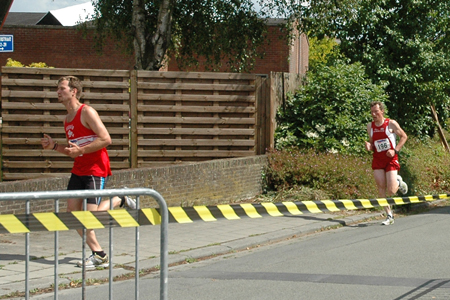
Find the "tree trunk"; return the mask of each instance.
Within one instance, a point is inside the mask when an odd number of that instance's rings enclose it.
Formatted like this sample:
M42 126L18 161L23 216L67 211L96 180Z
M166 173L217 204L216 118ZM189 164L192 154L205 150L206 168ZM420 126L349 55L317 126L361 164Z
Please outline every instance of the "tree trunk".
M176 0L163 0L159 10L157 27L154 35L152 39L153 53L153 60L150 67L155 70L161 68L166 55L166 52L169 46L171 39L171 31L173 10Z
M135 62L135 68L142 70L159 70L162 66L171 38L172 17L175 0L163 0L161 3L158 15L158 20L156 29L153 36L150 39L150 32L146 25L145 18L145 0L133 0L133 11L132 24L134 28L134 40Z
M433 104L431 104L432 116L437 125L438 129L439 136L441 140L441 142L443 146L446 150L448 152L450 152L450 149L447 141L443 130L441 126L437 115L436 110Z
M146 52L147 44L146 38L145 13L145 4L144 0L133 0L132 25L134 29L134 39L133 43L135 55L135 69L141 70L148 66L148 62L146 62L147 50Z

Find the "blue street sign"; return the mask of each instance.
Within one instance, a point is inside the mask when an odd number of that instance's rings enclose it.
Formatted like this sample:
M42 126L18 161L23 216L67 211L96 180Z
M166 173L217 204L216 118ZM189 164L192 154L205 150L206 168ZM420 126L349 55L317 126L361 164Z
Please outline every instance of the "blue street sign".
M0 52L13 52L14 50L14 40L13 35L0 35Z

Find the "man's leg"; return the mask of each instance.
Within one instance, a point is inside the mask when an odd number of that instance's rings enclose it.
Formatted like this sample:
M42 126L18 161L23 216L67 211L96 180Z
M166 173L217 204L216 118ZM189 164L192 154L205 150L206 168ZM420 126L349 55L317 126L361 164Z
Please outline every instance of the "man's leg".
M109 261L108 257L99 244L93 229L86 229L86 243L92 251L92 255L85 261L85 267L95 267L100 266L105 267L109 266ZM106 182L106 178L90 176L79 176L72 174L67 190L99 189L103 189ZM68 204L67 211L82 211L84 199L69 199ZM86 210L89 211L98 211L98 206L100 199L94 197L87 199ZM83 230L76 230L81 237L83 234ZM83 261L81 261L76 264L81 267L83 265Z
M86 242L92 252L102 252L103 250L98 241L96 237L95 231L91 229L86 229ZM87 210L90 211L98 211L98 205L92 204L87 204ZM82 230L81 233L82 235Z
M98 210L99 211L111 210L111 200L113 204L113 208L126 206L130 208L131 209L136 209L136 200L132 199L131 197L125 196L121 197L115 196L110 200L102 200L99 205Z
M378 190L378 197L382 198L386 198L387 196L386 192L390 193L392 189L390 176L391 177L393 175L388 173L398 172L396 171L391 171L386 173L384 169L376 169L372 172L374 172L374 177ZM385 225L389 225L393 223L394 223L394 221L392 211L390 205L386 205L388 206L384 206L384 208L386 215L387 219L381 224ZM395 175L394 179L395 177L396 179L396 173ZM398 189L398 184L397 187Z
M374 178L377 186L378 192L378 197L382 198L386 198L386 171L385 173L384 169L375 169L374 171L373 169Z
M115 196L110 199L104 200L102 200L98 206L97 210L99 211L103 211L110 210L111 208L111 200L113 204L113 208L114 208L121 205L122 199L117 196Z
M94 230L90 229L86 229L86 242L89 247L92 251L97 252L102 251L102 249L97 240L96 237ZM83 199L68 199L67 211L69 212L74 211L81 211L82 207ZM87 204L87 208L86 206L87 211L97 211L98 206L94 204ZM82 229L78 229L77 231L80 236L84 235L83 234L83 230Z
M390 197L396 194L398 190L399 184L397 180L397 170L393 170L391 171L386 172L386 197ZM393 219L393 215L392 210L390 205L389 205L385 207L385 209L386 215L392 217Z
M68 199L67 202L67 212L78 211L84 210L82 209L83 199ZM82 236L83 232L81 229L77 229L78 234L81 236Z
M397 170L394 170L386 172L387 193L388 196L392 196L396 194L399 188L399 183L397 179L397 174L398 174Z
M92 229L86 229L86 243L89 247L93 254L87 258L85 262L85 268L105 267L109 267L109 259L105 252L102 249L96 237L95 231ZM98 205L90 203L87 203L86 208L87 211L97 211ZM69 199L69 202L77 202L83 203L82 199ZM83 236L83 229L76 230L80 236ZM83 264L83 261L80 261L76 264L81 268ZM68 212L70 206L68 204ZM76 200L72 201L71 200Z

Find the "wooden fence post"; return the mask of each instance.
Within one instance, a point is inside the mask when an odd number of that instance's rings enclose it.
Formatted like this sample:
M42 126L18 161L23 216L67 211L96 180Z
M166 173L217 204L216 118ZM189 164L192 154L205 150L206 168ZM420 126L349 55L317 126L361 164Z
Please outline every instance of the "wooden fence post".
M255 153L258 155L262 155L265 154L265 150L268 146L266 137L267 129L266 125L267 121L267 110L268 106L267 104L270 100L270 95L267 90L268 83L269 79L266 77L258 76L255 81L255 92L256 100L255 98L256 108L256 120L255 143L256 149Z
M0 118L0 182L4 181L3 180L3 148L2 135L3 121L1 116ZM1 92L1 83L0 85L0 94ZM0 98L0 104L1 102L1 96ZM1 114L1 110L0 108L0 112Z
M138 97L137 92L138 94L137 81L137 70L132 70L130 73L130 121L131 119L130 126L130 152L131 168L137 168L138 164L138 149L137 130L138 116L137 101Z

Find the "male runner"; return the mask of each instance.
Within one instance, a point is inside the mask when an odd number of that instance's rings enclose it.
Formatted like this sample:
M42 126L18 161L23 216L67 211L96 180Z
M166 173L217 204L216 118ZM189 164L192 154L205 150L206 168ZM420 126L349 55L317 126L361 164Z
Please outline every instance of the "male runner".
M54 141L49 135L45 134L41 141L43 148L60 152L74 159L74 163L67 190L104 189L108 178L111 174L110 163L106 147L111 144L111 138L96 110L90 106L80 103L82 88L80 80L72 75L59 78L57 91L58 101L66 107L67 113L64 124L68 145L61 145ZM94 230L86 229L86 242L93 253L85 262L85 266L89 268L109 266L109 259L97 240ZM99 198L88 198L87 203L87 211L101 211L110 209L110 200L103 201ZM122 206L126 203L130 208L135 209L136 205L135 201L128 197L112 197L113 206ZM83 210L83 199L74 198L67 200L67 212ZM80 261L77 265L81 267L84 263ZM83 230L77 230L81 236Z
M378 189L378 196L381 198L394 195L398 190L403 194L407 193L408 189L407 185L398 174L400 167L398 160L398 154L408 138L406 134L396 121L384 117L384 106L382 102L376 101L371 103L371 113L373 121L367 124L367 130L369 137L369 142L365 141L365 148L369 151L373 151L372 167L375 181ZM387 219L381 224L389 225L394 223L394 218L390 205L384 207ZM396 136L400 137L398 143L396 141Z

